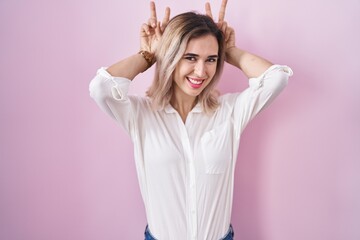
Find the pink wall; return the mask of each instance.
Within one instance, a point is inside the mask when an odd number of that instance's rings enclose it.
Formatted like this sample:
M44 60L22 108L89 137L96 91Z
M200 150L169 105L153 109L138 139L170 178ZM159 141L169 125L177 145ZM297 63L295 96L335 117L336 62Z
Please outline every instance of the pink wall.
M88 94L88 85L98 67L107 65L138 50L138 28L148 17L148 1L122 1L116 0L88 1L2 0L0 4L0 81L0 240L55 240L142 239L146 220L137 181L130 140L114 122L99 110ZM244 133L237 167L233 219L237 239L268 240L344 240L360 240L360 123L360 77L360 2L356 0L337 1L322 0L288 1L284 0L262 1L258 0L244 1L229 0L227 19L236 29L238 46L268 58L277 63L288 64L295 72L286 90L273 105L252 122ZM246 81L239 71L227 66L220 88L223 92L244 89ZM169 4L174 14L193 9L203 11L204 1L173 1L158 0L159 10ZM138 77L132 88L132 93L143 93L151 80L152 70ZM218 9L221 0L213 2L213 9Z

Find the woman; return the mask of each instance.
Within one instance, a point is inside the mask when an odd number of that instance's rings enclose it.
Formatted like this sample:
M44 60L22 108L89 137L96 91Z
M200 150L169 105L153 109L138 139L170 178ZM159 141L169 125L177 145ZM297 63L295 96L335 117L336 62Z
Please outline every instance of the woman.
M141 28L141 51L107 68L101 68L90 84L90 93L100 107L122 125L129 134L134 144L134 153L141 192L145 207L148 224L145 230L145 239L175 240L194 239L204 240L233 239L234 234L230 223L233 193L234 173L241 133L252 118L275 98L287 84L288 77L292 74L291 68L275 65L262 58L236 48L234 31L224 20L225 10L227 1L223 0L218 23L213 22L210 5L206 3L206 16L190 12L178 15L170 20L170 9L166 9L163 23L158 22L154 3L150 2L151 18ZM237 67L249 78L249 88L240 93L223 95L218 97L214 88L219 79L225 61ZM147 70L156 60L156 67L154 80L147 93L147 97L128 96L127 92L130 82L140 73Z

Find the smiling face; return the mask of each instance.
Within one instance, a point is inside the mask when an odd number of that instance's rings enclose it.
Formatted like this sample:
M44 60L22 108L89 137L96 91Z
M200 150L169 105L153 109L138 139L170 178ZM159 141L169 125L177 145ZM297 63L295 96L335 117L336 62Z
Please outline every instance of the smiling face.
M177 65L173 74L174 86L174 93L173 97L177 98L177 100L181 99L196 98L206 87L210 83L216 72L218 56L218 50L219 48L217 40L213 35L207 35L189 40L184 55Z

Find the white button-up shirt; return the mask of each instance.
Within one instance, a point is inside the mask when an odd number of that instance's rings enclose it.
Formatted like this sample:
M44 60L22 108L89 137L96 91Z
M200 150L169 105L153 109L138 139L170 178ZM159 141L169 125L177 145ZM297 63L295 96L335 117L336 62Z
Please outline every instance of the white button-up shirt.
M274 65L257 78L249 79L249 87L241 93L226 94L218 98L220 105L215 112L209 115L204 113L200 104L196 105L188 115L185 124L175 109L169 104L162 110L156 111L152 110L149 99L145 97L131 96L127 95L129 85L131 81L125 78L113 77L103 68L99 69L95 77L90 84L90 94L101 108L123 126L130 136L134 145L134 154L141 193L144 202L149 229L156 238L162 240L182 240L186 239L203 240L218 240L226 234L230 224L232 208L234 173L241 133L252 118L275 98L287 84L288 77L292 75L292 70L286 66Z

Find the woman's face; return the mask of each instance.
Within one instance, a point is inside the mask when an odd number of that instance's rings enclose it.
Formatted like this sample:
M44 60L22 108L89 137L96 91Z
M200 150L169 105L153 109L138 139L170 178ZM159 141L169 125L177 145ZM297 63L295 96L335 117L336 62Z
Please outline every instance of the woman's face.
M176 67L174 72L173 79L175 83L174 86L174 94L177 96L191 97L195 97L199 95L210 82L215 74L217 65L218 57L218 48L219 48L217 40L213 35L206 35L196 38L192 39L188 42L186 50L184 55Z

